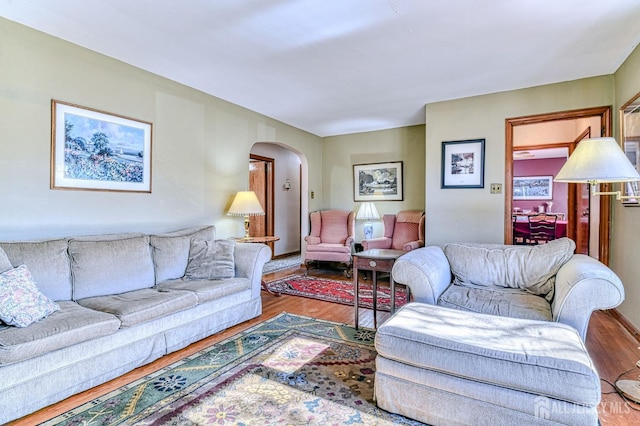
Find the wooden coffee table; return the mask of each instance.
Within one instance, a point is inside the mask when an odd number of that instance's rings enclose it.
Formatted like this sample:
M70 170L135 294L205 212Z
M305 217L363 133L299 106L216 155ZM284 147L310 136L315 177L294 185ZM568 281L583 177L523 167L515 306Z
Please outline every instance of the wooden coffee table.
M395 283L390 273L392 268L396 260L406 252L400 250L380 249L372 249L353 254L353 263L354 271L353 275L354 285L355 328L358 329L359 315L359 270L365 270L372 271L373 279L373 308L374 328L377 328L377 273L382 272L390 274L390 307L392 315L395 311Z

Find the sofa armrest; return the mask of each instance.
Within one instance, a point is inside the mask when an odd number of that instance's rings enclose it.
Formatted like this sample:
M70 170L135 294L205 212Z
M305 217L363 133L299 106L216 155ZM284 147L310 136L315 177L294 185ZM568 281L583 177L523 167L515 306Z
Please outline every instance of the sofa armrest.
M235 246L234 261L235 259L235 277L246 277L250 279L252 291L252 297L260 297L260 293L263 269L266 262L271 259L271 250L267 245L259 243L247 243L237 242Z
M415 302L419 302L432 304L436 304L439 297L450 284L452 279L449 263L441 248L437 246L429 246L410 251L396 260L392 269L392 276L395 282L407 285L410 289Z
M363 250L376 249L389 249L391 246L392 239L387 237L378 237L380 238L375 238L363 240L362 241Z
M597 260L588 256L580 254L574 254L570 260L561 267L556 276L554 299L552 303L552 310L553 320L569 325L577 329L583 340L585 339L591 313L597 309L612 309L619 305L625 298L624 288L620 279L612 270Z

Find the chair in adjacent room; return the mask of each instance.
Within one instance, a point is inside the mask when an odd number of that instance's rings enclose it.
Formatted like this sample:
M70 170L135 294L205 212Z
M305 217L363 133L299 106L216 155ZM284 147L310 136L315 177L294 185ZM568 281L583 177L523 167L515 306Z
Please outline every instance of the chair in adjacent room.
M543 213L528 216L529 224L529 234L527 237L527 243L534 245L548 242L552 240L556 239L556 226L557 216Z
M346 276L350 279L352 271L352 247L354 242L355 224L355 216L353 211L337 210L324 210L310 213L310 235L305 237L306 245L304 252L304 263L306 268L305 275L308 274L310 264L321 262L336 262L346 264Z
M383 215L384 232L383 236L378 238L366 239L362 241L363 250L376 249L392 249L406 251L410 251L425 245L425 213L422 211L401 211L395 215Z
M512 232L513 236L513 245L524 245L529 244L527 240L529 235L529 226L528 221L526 222L522 221L518 221L518 216L513 214L512 218L513 218L512 222L513 226Z

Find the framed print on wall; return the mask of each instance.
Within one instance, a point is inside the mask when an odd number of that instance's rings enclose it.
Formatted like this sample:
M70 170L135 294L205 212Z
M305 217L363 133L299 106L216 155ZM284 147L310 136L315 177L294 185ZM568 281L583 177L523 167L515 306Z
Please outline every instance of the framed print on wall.
M553 176L530 176L526 177L513 177L513 200L553 200Z
M397 162L362 164L353 165L354 201L403 201L403 161L397 161Z
M52 100L51 183L51 189L68 189L110 191L151 192L151 156L152 124L147 122L58 101Z
M626 156L636 169L640 172L640 92L635 96L620 108L620 113L621 143ZM626 182L621 184L621 191L623 195L635 197L622 200L622 205L636 207L640 206L640 191L638 182Z
M447 141L442 142L442 159L441 188L445 189L450 188L484 188L484 161L485 139L473 139L475 140Z

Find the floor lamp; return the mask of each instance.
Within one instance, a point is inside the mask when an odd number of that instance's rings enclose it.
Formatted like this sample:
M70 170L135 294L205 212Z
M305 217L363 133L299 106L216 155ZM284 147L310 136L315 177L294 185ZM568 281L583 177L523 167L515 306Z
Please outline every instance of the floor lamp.
M256 195L253 191L239 191L236 195L228 211L227 215L234 216L244 216L244 225L245 231L244 240L250 240L251 238L249 232L250 216L260 215L264 215L265 213Z
M597 191L599 183L629 182L640 181L640 174L626 156L614 138L595 138L582 140L577 146L567 161L557 174L554 180L558 182L579 183L590 183L592 195L614 195L617 200L631 200L637 198L637 194L622 195L622 191L602 192ZM617 380L615 385L619 392L636 403L640 403L640 380ZM640 369L640 360L636 364Z

